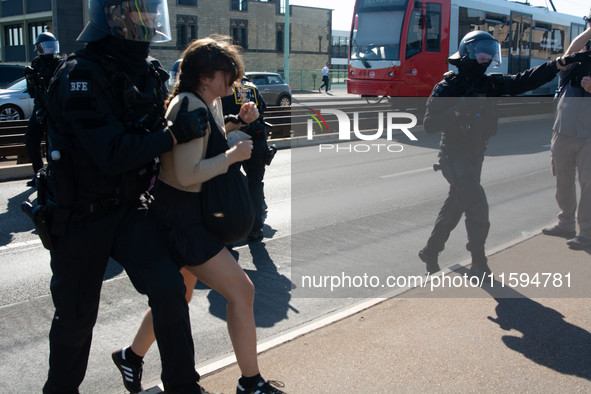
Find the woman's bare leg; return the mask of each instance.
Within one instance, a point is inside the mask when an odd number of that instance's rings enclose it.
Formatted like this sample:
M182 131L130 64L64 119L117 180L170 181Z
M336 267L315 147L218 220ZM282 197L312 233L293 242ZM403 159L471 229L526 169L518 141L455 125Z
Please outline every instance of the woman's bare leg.
M228 300L227 311L227 326L239 367L243 376L250 377L259 374L256 344L256 330L253 311L254 297L254 286L244 271L227 249L223 248L216 256L199 266L186 266L185 268L207 285L221 294Z

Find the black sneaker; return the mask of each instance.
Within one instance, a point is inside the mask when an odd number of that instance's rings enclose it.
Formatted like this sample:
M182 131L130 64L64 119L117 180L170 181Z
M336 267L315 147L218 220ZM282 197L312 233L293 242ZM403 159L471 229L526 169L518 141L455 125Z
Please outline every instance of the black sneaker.
M32 177L34 178L32 179L26 183L27 186L32 187L36 187L37 183L36 185L36 177Z
M423 248L419 253L420 258L426 265L427 272L430 274L433 274L441 270L438 264L438 253L430 252L427 248Z
M561 228L557 225L548 228L544 228L542 231L543 234L551 236L566 237L571 238L569 237L573 237L577 234L576 233L575 231L571 231L565 230Z
M236 394L285 394L285 392L278 389L277 387L282 388L286 386L281 382L277 381L265 381L262 377L259 382L253 387L249 389L245 389L238 383L237 387Z
M132 364L124 358L123 348L112 353L112 357L113 361L119 370L122 376L124 385L129 392L133 394L143 391L141 383L143 361L139 367Z
M579 235L567 241L567 245L572 249L577 250L583 250L587 248L591 247L591 239L584 237L583 237Z

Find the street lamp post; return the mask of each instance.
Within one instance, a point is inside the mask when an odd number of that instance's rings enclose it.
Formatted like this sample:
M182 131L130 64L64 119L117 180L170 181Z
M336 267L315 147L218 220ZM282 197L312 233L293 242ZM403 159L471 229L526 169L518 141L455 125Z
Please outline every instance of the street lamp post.
M290 68L289 57L290 45L289 47L290 39L289 41L290 34L289 13L290 15L289 8L289 0L285 0L285 18L284 41L284 73L285 81L289 86L290 82Z

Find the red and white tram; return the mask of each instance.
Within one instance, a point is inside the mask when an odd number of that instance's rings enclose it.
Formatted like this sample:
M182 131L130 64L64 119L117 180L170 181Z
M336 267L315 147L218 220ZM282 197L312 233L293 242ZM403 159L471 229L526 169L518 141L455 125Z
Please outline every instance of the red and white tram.
M352 24L349 54L347 88L349 93L372 97L388 96L393 97L428 97L435 84L441 80L445 72L456 67L447 65L446 58L457 51L458 44L464 35L473 30L489 31L502 45L502 66L488 71L514 74L564 54L572 39L582 32L585 28L582 16L577 17L519 3L503 0L357 0ZM552 95L556 89L557 79L530 93L536 95Z

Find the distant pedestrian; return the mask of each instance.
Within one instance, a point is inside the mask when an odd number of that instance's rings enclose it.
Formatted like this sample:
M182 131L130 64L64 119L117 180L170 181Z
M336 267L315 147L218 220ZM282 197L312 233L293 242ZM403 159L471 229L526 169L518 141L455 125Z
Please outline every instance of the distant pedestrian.
M329 72L330 64L326 62L326 66L322 69L322 75L323 75L322 79L323 83L319 88L319 92L321 92L322 88L322 87L326 86L325 88L325 92L327 93L329 89Z
M591 89L590 64L577 63L562 70L559 75L559 99L553 133L551 148L552 171L556 178L556 190L555 195L560 211L557 225L541 230L545 235L568 237L567 245L572 249L581 250L591 247ZM574 39L567 50L565 55L579 56L584 62L586 55L582 52L591 49L591 26ZM581 191L578 206L575 179L577 173ZM577 221L581 230L576 237L576 225Z

